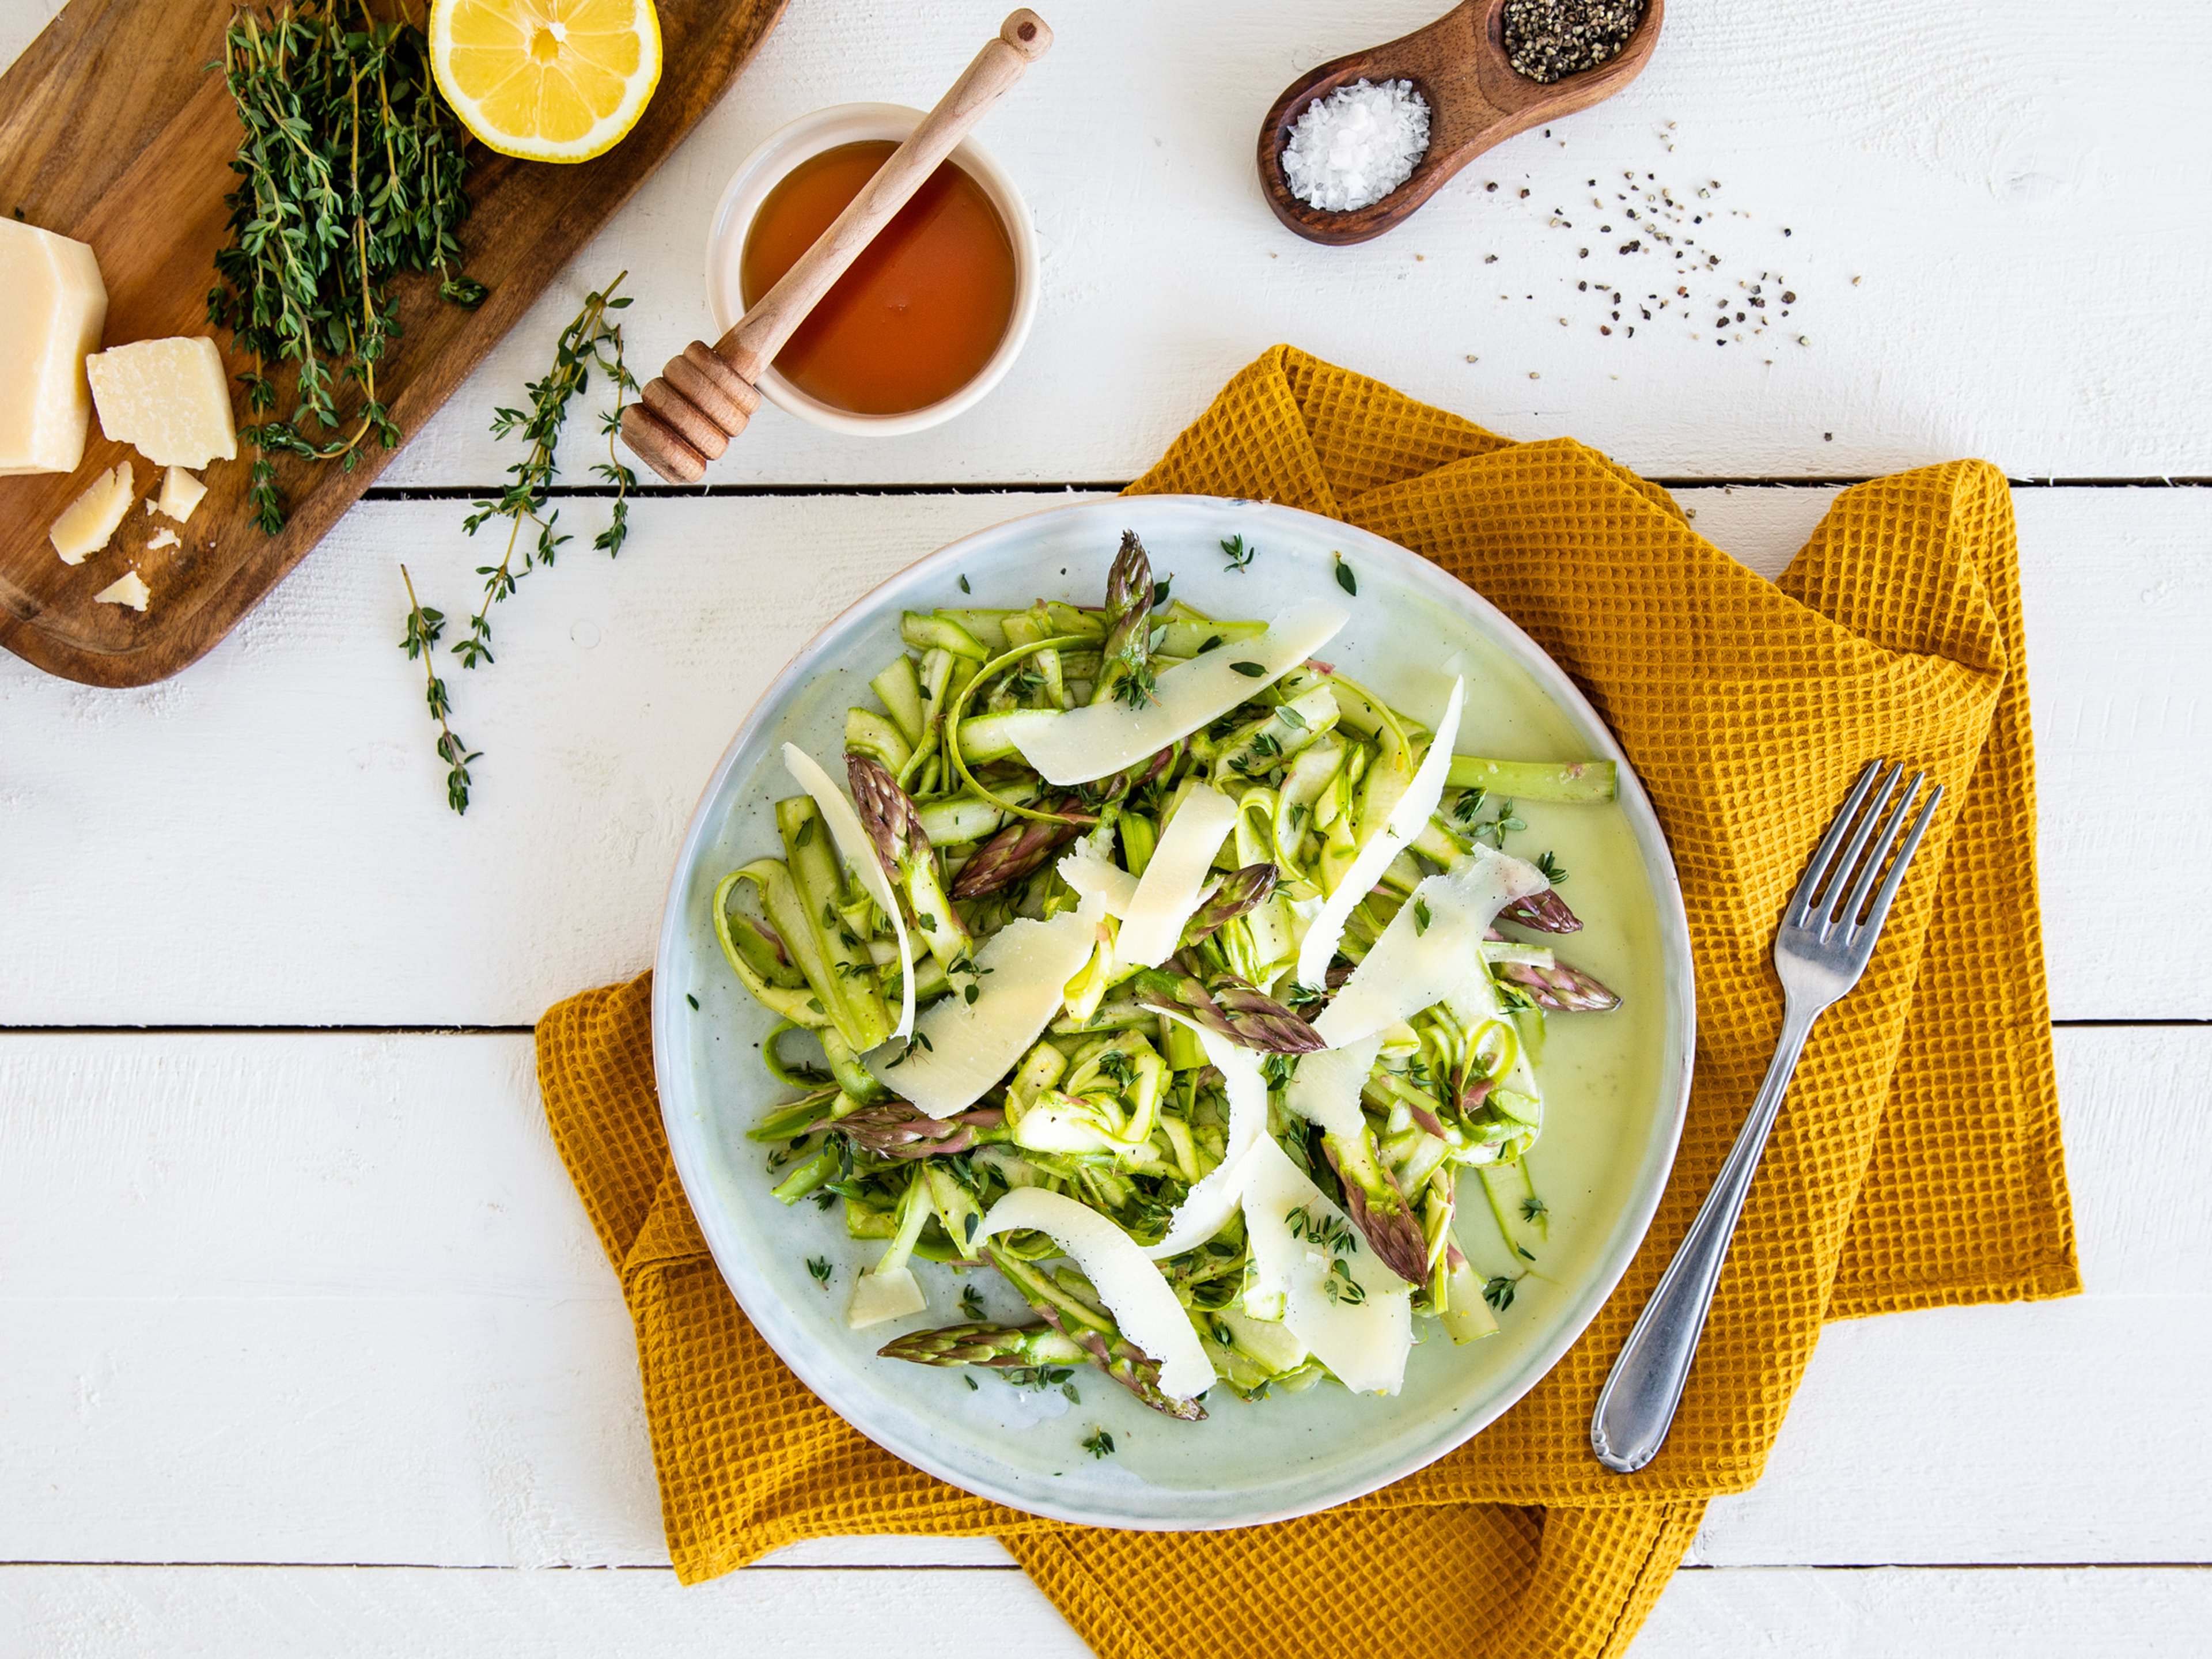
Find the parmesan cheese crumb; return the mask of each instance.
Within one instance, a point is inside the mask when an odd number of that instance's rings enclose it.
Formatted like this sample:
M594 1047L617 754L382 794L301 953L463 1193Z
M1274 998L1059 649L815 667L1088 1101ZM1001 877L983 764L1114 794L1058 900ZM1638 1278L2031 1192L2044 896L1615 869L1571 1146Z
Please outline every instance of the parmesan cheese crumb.
M143 614L148 609L150 593L145 583L136 571L126 574L94 596L96 603L126 605Z
M148 550L156 550L179 545L180 538L173 530L164 527L156 531L147 543Z

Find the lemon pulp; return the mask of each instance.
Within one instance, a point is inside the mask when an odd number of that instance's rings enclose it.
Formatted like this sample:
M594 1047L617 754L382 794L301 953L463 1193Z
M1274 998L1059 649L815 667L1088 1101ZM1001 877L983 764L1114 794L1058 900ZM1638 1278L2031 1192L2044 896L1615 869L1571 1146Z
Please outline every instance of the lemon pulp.
M640 118L658 81L661 62L660 33L652 0L435 0L429 28L434 71L441 94L470 131L496 151L526 159L576 162L602 154L627 134Z

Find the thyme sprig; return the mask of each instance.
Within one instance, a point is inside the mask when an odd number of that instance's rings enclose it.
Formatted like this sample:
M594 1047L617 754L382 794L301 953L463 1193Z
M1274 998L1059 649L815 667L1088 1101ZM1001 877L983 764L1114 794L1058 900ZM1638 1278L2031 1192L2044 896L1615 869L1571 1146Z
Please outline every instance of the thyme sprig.
M571 401L587 389L594 366L608 375L616 388L616 408L604 428L610 434L618 429L621 408L637 383L623 364L621 324L609 317L630 305L631 296L612 297L627 274L624 270L603 290L589 294L582 308L558 337L553 368L544 379L526 384L530 409L497 408L490 428L495 439L520 434L530 445L524 457L507 468L511 481L499 499L477 501L463 528L471 536L492 519L505 518L511 526L498 564L477 567L484 581L483 597L469 623L468 634L450 649L471 670L493 660L489 608L513 595L520 580L538 566L551 566L569 536L558 529L559 512L544 510L558 469L556 449ZM636 480L617 460L609 435L610 462L593 470L617 485L618 492L611 523L592 544L616 557L627 537L627 492ZM534 545L521 542L525 524L537 527Z
M468 766L480 753L469 751L450 726L451 706L444 682L436 672L433 649L442 634L445 622L443 612L421 605L404 564L400 567L410 607L401 646L410 660L422 660L427 676L426 699L430 714L440 725L435 751L447 763L447 804L457 815L466 813L471 781Z
M506 545L498 564L476 568L484 584L483 598L463 636L448 647L467 669L493 661L489 615L492 605L513 595L520 579L539 566L551 566L568 535L558 529L558 511L544 511L558 473L557 445L572 402L588 389L594 368L607 377L614 390L614 409L603 416L602 428L609 441L609 459L592 470L616 487L613 515L592 544L614 558L626 544L628 495L637 481L617 455L613 442L622 411L638 385L624 364L622 325L613 316L631 303L629 296L614 297L627 271L592 294L558 337L553 367L543 379L526 384L530 409L498 408L491 425L495 438L519 434L529 442L527 453L507 470L511 480L498 499L477 501L463 526L471 536L495 518L510 521ZM402 647L410 658L425 659L430 711L440 725L435 752L448 764L447 803L456 813L465 813L469 803L470 765L483 751L468 751L450 729L451 699L428 655L445 631L445 614L422 605L407 578L410 611ZM526 523L538 530L533 544L522 540Z
M377 368L402 331L390 283L400 272L436 272L442 299L473 310L489 290L457 270L462 253L457 230L466 216L465 133L434 92L427 43L420 27L404 20L378 22L363 0L289 0L263 14L240 9L226 30L222 68L243 133L232 168L242 182L228 196L230 240L216 255L207 315L254 364L240 377L249 414L265 416L239 433L255 449L248 493L260 527L272 535L283 526L287 502L276 482L276 455L356 465L368 441L394 449L403 435L377 387ZM296 364L290 411L280 415L276 374Z

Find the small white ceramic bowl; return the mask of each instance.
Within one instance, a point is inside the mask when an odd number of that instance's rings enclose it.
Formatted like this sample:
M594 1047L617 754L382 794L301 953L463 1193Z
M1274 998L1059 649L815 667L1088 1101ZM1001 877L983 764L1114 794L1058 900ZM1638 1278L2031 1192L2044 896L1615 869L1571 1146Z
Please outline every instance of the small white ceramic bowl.
M866 141L902 141L924 118L924 112L891 104L854 103L825 107L790 123L763 141L738 167L716 208L708 238L706 273L708 301L718 335L732 327L745 312L739 265L746 236L767 194L801 162L836 147ZM1036 312L1039 284L1036 249L1028 210L1012 179L970 138L954 149L951 158L982 187L1008 231L1015 259L1014 304L1005 336L979 374L958 392L934 404L896 415L857 414L825 403L799 389L771 365L758 381L758 391L785 411L818 427L857 436L899 436L937 426L974 406L1001 380L1024 346Z

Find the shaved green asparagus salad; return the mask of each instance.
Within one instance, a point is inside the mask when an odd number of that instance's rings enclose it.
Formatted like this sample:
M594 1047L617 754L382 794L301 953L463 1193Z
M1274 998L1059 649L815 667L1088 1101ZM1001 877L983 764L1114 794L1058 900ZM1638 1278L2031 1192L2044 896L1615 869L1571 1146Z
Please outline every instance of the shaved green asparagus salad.
M884 1245L852 1286L847 1319L856 1328L925 1314L932 1300L915 1263L945 1264L936 1291L967 1316L897 1335L880 1353L925 1364L984 1366L1023 1382L1093 1365L1163 1413L1195 1420L1215 1381L1249 1400L1332 1379L1358 1392L1395 1393L1419 1317L1462 1343L1493 1333L1513 1281L1478 1276L1452 1236L1463 1171L1512 1252L1546 1212L1522 1161L1544 1122L1538 1057L1547 1017L1607 1012L1620 1000L1541 941L1578 929L1553 859L1516 856L1516 801L1609 802L1612 763L1500 762L1458 754L1464 684L1423 709L1393 707L1316 655L1350 619L1340 604L1309 600L1267 620L1216 620L1170 597L1136 536L1125 534L1101 605L907 612L901 652L870 683L878 704L848 711L842 785L793 744L783 759L799 791L775 805L781 851L729 872L713 896L713 918L731 969L779 1022L761 1054L790 1097L757 1125L778 1200L839 1213L848 1237ZM994 1323L952 1274L994 1269L1034 1311L1028 1323Z

